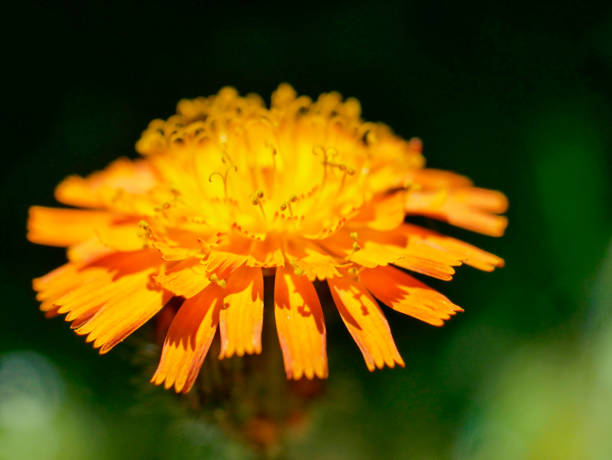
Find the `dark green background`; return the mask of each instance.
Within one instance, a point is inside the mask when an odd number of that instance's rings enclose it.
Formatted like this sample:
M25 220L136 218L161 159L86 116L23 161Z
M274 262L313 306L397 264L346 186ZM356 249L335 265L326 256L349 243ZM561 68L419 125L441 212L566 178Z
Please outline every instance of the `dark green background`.
M386 311L407 368L369 373L343 325L335 315L327 314L330 374L326 396L313 406L310 425L289 437L284 454L289 458L353 459L358 458L612 458L612 295L611 205L612 93L612 10L589 3L436 3L430 2L264 3L147 3L25 3L5 11L3 33L4 114L2 179L0 183L3 242L0 275L3 308L0 330L0 459L244 458L249 452L200 419L189 417L171 396L158 389L142 390L149 378L132 358L137 336L102 358L59 319L44 320L31 291L29 280L63 263L63 250L33 246L25 241L26 210L30 204L53 205L52 188L66 175L98 170L119 155L134 156L133 144L150 119L170 116L179 98L211 95L225 84L266 97L284 80L309 97L332 89L361 100L365 119L387 122L402 137L421 136L429 166L466 173L480 186L504 190L511 202L507 235L495 240L437 224L438 228L503 256L508 266L489 275L464 267L452 283L432 283L467 310L441 329Z

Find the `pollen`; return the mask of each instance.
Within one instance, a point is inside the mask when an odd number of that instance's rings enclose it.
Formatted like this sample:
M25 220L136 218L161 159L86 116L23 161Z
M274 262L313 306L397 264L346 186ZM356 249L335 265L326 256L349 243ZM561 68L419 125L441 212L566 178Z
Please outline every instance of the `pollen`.
M138 160L119 159L87 177L69 176L56 188L56 199L72 208L30 207L27 237L34 243L67 247L68 263L33 281L35 291L46 316L64 315L73 329L105 354L158 313L182 301L167 332L161 359L151 382L179 392L189 392L218 329L221 341L221 357L262 352L261 338L264 310L263 276L274 277L274 292L267 293L265 314L274 315L286 376L291 379L328 377L325 321L315 285L327 286L337 310L370 370L404 365L380 304L438 327L463 309L415 277L414 273L449 281L458 266L465 264L487 272L503 265L503 259L466 243L411 223L413 217L427 217L491 236L502 236L506 227L507 200L501 192L475 187L467 177L451 172L425 168L421 139L402 140L386 124L363 121L359 101L331 92L314 99L298 95L292 87L283 83L272 95L269 107L256 95L241 96L234 88L223 88L214 96L179 101L175 115L152 121L136 143Z

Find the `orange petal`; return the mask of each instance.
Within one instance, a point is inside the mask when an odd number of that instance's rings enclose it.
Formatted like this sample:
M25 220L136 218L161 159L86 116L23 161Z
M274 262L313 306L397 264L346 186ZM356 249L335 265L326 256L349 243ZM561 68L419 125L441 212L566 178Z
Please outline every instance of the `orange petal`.
M135 221L130 224L120 225L115 225L107 227L102 227L96 230L96 236L102 245L117 251L136 251L145 247L145 241L140 234L140 230Z
M404 367L404 363L396 347L387 321L377 303L361 284L353 282L350 278L342 277L327 280L334 301L343 320L351 335L359 347L367 364L368 369L372 371L376 368L381 368L385 366L394 367L396 363Z
M106 253L101 257L82 263L71 262L62 266L43 276L33 280L33 287L37 294L37 300L57 302L60 297L68 294L77 289L81 289L85 292L93 290L93 283L109 285L127 275L144 271L159 265L160 259L156 252L148 250L118 253Z
M398 269L388 266L371 269L365 269L360 273L361 280L372 294L382 302L395 310L414 317L430 324L437 326L443 325L444 320L448 319L458 311L464 311L438 292Z
M33 206L29 208L28 225L28 232L27 237L29 241L40 244L64 247L80 243L96 236L96 230L110 227L113 222L117 220L117 216L109 212L84 210L53 208L38 206Z
M145 272L126 277L125 279L133 278L134 284L131 289L127 289L119 295L115 295L104 303L94 314L91 310L82 313L87 317L89 312L93 314L90 318L86 318L85 322L79 321L75 331L80 335L87 335L86 342L93 342L94 348L100 348L100 354L106 353L155 315L165 304L171 298L171 294L149 284L150 273Z
M323 315L317 294L312 284L306 276L297 276L287 271L283 268L277 268L276 272L274 297L275 303L275 318L279 340L283 354L285 370L288 378L299 379L303 376L312 379L315 375L320 378L328 377L328 370L326 348L326 332Z
M491 271L504 265L504 260L486 251L464 242L415 225L407 224L403 224L402 230L410 242L411 246L421 251L432 249L439 253L442 252L448 257L449 264L453 259L484 271ZM406 267L400 263L395 263L398 265L410 269L407 265ZM455 262L450 265L456 265Z
M286 251L288 255L295 259L295 265L300 268L311 281L318 279L322 281L329 278L340 276L336 266L340 264L334 256L320 246L314 244L310 241L304 238L296 238L288 240L286 246Z
M430 257L418 257L407 255L392 262L395 265L402 268L428 276L446 281L450 281L455 272L453 265L460 265L460 260L451 264L440 261Z
M444 211L444 218L449 224L469 230L491 236L498 237L503 235L508 224L508 219L504 216L500 216L492 213L486 210L466 205L457 200L450 200Z
M84 264L112 253L117 252L107 246L106 246L97 238L93 238L71 246L67 250L67 257L70 262L74 262Z
M123 298L128 293L141 288L145 288L152 270L124 276L114 282L107 270L99 268L93 268L80 271L77 278L78 282L74 287L62 295L53 299L53 304L59 307L57 313L66 314L66 321L74 321L88 314L88 319L99 310L105 303Z
M263 320L263 279L262 270L258 268L241 267L229 277L222 308L220 314L220 326L221 348L219 358L231 357L235 354L239 356L261 352L261 336Z
M247 259L247 264L252 266L267 267L275 267L284 264L284 257L283 250L277 238L267 238L263 241L252 241L252 246L249 246L248 252L246 252L249 256ZM240 253L245 253L242 248Z
M85 265L70 263L34 281L34 289L38 291L37 298L42 301L41 309L49 314L67 314L66 319L79 334L88 334L87 341L94 341L94 347L101 348L100 352L105 353L145 322L159 310L169 298L169 294L163 291L151 283L151 276L157 269L160 259L155 252L148 250L134 252L118 253L107 255Z
M212 250L204 262L208 271L213 271L232 272L242 265L248 258L248 256L243 254L237 254L232 252L228 252Z
M438 248L417 243L401 226L397 229L392 231L380 232L362 229L355 231L356 239L352 240L348 230L355 227L348 227L331 237L319 243L333 253L342 255L348 260L363 267L370 268L392 264L423 274L445 280L450 280L455 272L453 266L461 265L461 259ZM359 245L356 251L353 246L354 242Z
M186 298L191 298L200 292L210 284L209 275L205 266L201 264L199 260L191 258L178 262L170 262L165 264L159 274L155 276L156 281L167 290L178 296L182 296Z
M374 198L369 205L363 208L358 215L351 219L351 225L363 226L375 230L391 230L396 228L404 221L404 204L405 200L404 193L393 193L395 194Z
M65 204L84 207L104 207L106 200L118 192L124 191L130 193L143 193L152 188L156 182L154 175L148 163L142 160L133 161L123 158L119 158L102 171L96 172L85 178L77 176L70 176L57 186L55 193L56 199Z
M199 235L191 231L173 228L164 228L163 230L150 228L149 236L151 245L161 253L164 260L172 261L176 261L194 257L201 256L202 246L199 240Z
M36 300L43 301L56 298L78 285L80 280L75 276L78 272L78 265L70 263L59 267L40 277L34 279L32 284L33 288L37 293Z
M216 285L210 285L199 294L184 302L174 318L166 336L159 365L150 382L159 385L164 383L164 387L168 389L174 386L176 392L186 393L192 388L215 334L219 320L219 312L222 301L222 289Z
M406 213L411 214L420 214L446 221L450 224L492 236L501 236L504 232L507 225L507 219L499 215L507 211L508 201L504 194L497 191L474 187L468 178L451 172L431 169L422 169L414 172L412 179L415 187L406 195Z
M453 194L456 200L470 207L498 214L505 213L508 208L508 199L504 194L498 191L475 187L465 187L461 188L458 188Z
M400 229L389 231L375 231L351 226L343 229L332 236L326 239L318 241L318 245L330 253L358 264L370 268L391 263L404 255L405 249L406 239Z
M431 189L450 188L471 186L472 182L470 179L464 176L450 171L427 168L415 170L413 180L421 186L427 189Z
M470 187L455 189L443 189L432 191L412 191L406 194L405 210L407 214L414 214L423 215L446 221L453 225L491 236L502 236L508 223L507 217L496 215L505 211L507 207L507 198L500 192Z
M359 242L360 246L359 250L348 253L347 259L362 266L371 268L392 263L404 255L404 248L399 246L384 244L368 240L361 242L361 239Z

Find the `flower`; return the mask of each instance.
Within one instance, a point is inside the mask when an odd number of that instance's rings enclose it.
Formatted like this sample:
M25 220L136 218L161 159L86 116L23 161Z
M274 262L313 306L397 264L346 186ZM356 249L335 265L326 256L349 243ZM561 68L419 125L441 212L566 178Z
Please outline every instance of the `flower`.
M502 193L474 187L468 179L457 174L425 168L419 139L403 140L383 124L362 121L359 101L333 93L323 94L314 102L283 83L273 94L269 109L256 94L240 97L233 88L223 88L216 96L179 101L176 116L151 122L135 146L143 159L119 159L106 168L87 177L69 176L56 188L57 201L80 208L62 209L33 206L29 212L28 239L36 243L67 247L67 263L32 282L42 309L50 317L63 313L75 331L104 354L171 303L180 305L169 327L158 367L151 381L180 392L190 391L218 328L221 342L219 358L260 352L264 307L264 276L274 276L274 315L288 379L327 377L326 330L322 309L313 281L326 282L342 320L361 351L369 369L404 365L379 303L438 327L462 308L409 274L407 270L449 281L457 265L466 264L488 272L504 264L500 258L442 234L405 222L406 216L426 216L496 237L505 232L507 200Z

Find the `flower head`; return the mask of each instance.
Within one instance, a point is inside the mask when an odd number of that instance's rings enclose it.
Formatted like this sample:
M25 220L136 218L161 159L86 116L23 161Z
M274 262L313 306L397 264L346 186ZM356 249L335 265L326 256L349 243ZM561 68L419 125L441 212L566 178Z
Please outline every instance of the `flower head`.
M502 193L473 187L467 177L425 168L419 139L406 141L393 134L386 125L362 121L359 102L334 93L322 94L316 101L297 95L289 85L282 85L273 93L270 109L255 95L240 97L233 88L225 88L213 97L179 101L176 116L151 122L135 146L143 158L136 160L120 159L88 177L69 177L56 188L57 201L82 209L30 208L27 238L36 243L67 247L68 263L33 282L47 316L65 314L73 329L105 354L170 303L180 305L167 332L161 359L152 381L184 393L191 388L218 328L221 342L219 358L260 352L264 303L263 276L274 276L274 315L288 379L327 377L326 328L314 281L326 281L339 314L360 349L370 370L403 363L377 300L395 310L438 326L462 309L406 272L410 271L449 281L456 266L467 264L487 272L503 264L502 259L457 240L406 222L406 216L426 216L497 237L505 230L507 201Z

